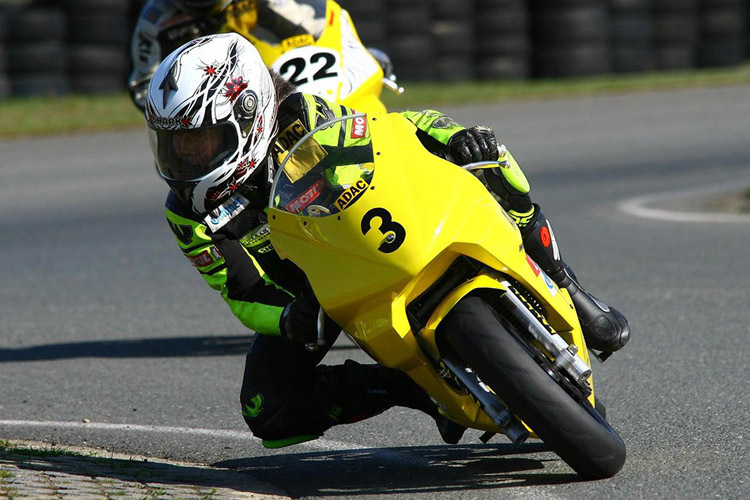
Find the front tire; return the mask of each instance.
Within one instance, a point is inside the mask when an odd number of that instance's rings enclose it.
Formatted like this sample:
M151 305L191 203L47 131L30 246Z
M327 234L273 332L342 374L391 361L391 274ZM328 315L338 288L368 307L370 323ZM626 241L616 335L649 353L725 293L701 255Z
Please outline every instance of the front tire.
M608 422L588 403L579 403L562 388L529 353L519 340L502 326L493 309L479 296L469 296L459 302L440 325L438 332L467 366L473 369L482 381L494 390L497 396L573 469L587 479L599 479L611 477L621 470L626 458L625 444Z

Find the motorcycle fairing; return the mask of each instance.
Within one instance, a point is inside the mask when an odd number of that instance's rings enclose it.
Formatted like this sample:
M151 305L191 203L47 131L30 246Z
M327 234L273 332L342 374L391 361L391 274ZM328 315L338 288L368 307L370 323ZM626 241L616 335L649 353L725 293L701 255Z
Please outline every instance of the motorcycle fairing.
M445 383L435 368L435 362L440 356L434 334L438 324L461 298L478 289L490 289L505 294L501 276L510 276L528 290L539 302L551 327L567 341L583 347L578 354L589 363L575 310L566 291L558 289L526 256L518 228L482 184L470 173L429 153L416 138L416 126L397 114L369 116L374 158L374 172L364 193L340 211L318 216L294 215L274 207L269 210L272 243L278 252L293 261L304 270L319 301L329 315L372 357L381 364L407 372L422 387L458 422L479 429L498 431L497 427L470 396ZM465 255L487 268L458 287L440 301L422 332L413 332L406 312L407 306L438 280L455 261Z

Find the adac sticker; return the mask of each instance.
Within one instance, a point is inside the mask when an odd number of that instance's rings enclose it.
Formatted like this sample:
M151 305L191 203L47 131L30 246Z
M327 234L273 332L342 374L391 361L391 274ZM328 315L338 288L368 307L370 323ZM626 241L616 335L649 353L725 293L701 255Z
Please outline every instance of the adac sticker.
M358 198L367 188L369 184L366 180L360 179L344 191L338 198L335 203L337 208L342 211L345 208Z

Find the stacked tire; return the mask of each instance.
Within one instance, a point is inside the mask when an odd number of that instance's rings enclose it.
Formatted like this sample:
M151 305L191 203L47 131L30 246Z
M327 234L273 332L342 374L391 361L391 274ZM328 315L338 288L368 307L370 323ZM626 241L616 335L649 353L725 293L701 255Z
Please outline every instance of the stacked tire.
M104 93L125 90L129 63L129 45L132 27L130 22L131 10L131 0L66 0L64 4L68 23L68 45L70 58L69 65L71 88L75 93Z
M0 63L0 68L4 67L7 75L7 80L0 78L0 96L4 93L20 96L39 95L61 95L69 92L70 88L67 71L67 53L65 44L66 24L64 13L60 8L41 6L28 2L22 2L0 6L0 17L4 18L5 45L4 56L0 50L0 59L4 59L4 63Z
M663 70L683 69L695 67L698 36L697 0L654 0L655 53L657 68Z
M435 68L435 75L437 79L445 81L462 81L474 79L475 30L474 25L474 0L466 0L459 2L452 0L432 0L432 7L433 11L432 38L436 53Z
M536 77L563 77L600 74L612 72L611 25L607 0L531 0L532 12L532 38L534 45L533 68Z
M6 72L7 65L6 61L7 57L5 46L6 46L6 14L2 5L0 5L0 99L4 98L10 95L10 82Z
M387 42L385 6L382 2L367 0L341 0L340 5L350 14L360 39L365 46L386 50Z
M610 0L612 31L613 70L618 73L652 71L656 69L656 61L654 53L654 26L652 14L652 0Z
M699 38L697 54L697 64L702 67L715 66L731 66L739 64L745 60L746 23L745 0L700 0L699 7Z
M481 79L526 79L530 74L531 44L527 0L476 0L474 22L477 41L476 60L476 76Z
M432 40L432 0L386 0L386 33L388 40L387 49L394 65L395 74L402 80L430 80L435 78L435 63L437 55L436 48Z

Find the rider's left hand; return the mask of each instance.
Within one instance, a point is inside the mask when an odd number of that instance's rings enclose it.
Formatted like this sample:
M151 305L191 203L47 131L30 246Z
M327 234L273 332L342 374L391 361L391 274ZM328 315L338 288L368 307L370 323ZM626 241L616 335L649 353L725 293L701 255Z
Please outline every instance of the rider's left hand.
M496 138L494 132L491 128L484 126L476 126L458 132L452 136L448 142L450 153L455 163L459 165L463 165L474 162L487 161L493 161L498 159L498 147Z

